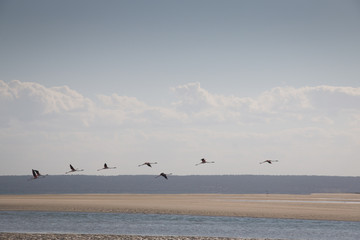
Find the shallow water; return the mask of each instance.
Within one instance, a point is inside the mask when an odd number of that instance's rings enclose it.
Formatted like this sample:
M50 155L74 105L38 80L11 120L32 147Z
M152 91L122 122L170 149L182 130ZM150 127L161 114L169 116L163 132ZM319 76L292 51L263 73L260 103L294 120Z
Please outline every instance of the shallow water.
M148 235L199 236L224 237L286 239L309 240L326 240L331 239L354 240L360 239L360 222L328 221L282 219L260 218L225 217L151 214L135 214L101 213L65 212L43 212L21 211L2 211L0 214L0 232L74 233L107 234Z

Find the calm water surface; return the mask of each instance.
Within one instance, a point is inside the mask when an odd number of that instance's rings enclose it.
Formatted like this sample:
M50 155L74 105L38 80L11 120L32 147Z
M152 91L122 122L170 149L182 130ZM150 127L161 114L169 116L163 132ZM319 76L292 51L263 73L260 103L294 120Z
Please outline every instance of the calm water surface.
M260 238L281 239L314 240L327 240L331 239L352 240L360 240L360 222L326 221L277 219L261 218L220 217L178 215L146 214L94 213L62 212L43 212L21 211L2 211L0 214L0 232L68 233L113 234L146 235L203 236L222 237Z

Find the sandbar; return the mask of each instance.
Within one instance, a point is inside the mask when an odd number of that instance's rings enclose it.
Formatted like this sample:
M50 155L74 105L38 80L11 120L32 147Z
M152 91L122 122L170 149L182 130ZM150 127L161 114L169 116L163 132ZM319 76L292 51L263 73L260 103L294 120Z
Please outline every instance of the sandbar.
M301 219L318 220L360 221L360 194L321 194L299 195L275 194L40 194L38 195L0 195L0 211L56 211L89 212L132 213L175 214L191 215L248 217L265 218Z

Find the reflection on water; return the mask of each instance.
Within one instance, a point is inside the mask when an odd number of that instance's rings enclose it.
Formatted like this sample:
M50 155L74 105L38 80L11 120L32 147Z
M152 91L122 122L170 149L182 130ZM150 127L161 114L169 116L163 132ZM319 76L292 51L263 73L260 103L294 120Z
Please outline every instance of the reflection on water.
M29 232L52 233L83 233L114 234L151 235L168 235L230 237L279 239L316 240L341 239L344 240L356 240L360 239L360 222L300 220L230 217L195 216L183 215L141 214L92 213L64 212L42 212L20 211L4 211L0 213L0 231L5 232Z

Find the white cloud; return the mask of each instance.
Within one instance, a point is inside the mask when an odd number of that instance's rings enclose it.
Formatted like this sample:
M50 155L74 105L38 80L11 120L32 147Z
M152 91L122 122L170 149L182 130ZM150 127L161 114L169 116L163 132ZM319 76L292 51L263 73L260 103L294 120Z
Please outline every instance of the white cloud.
M92 101L82 96L82 95L66 86L48 88L37 83L29 82L21 82L17 80L14 80L8 83L8 84L0 80L0 98L2 102L0 106L2 114L3 121L7 119L13 119L27 122L35 120L54 114L63 114L80 111L87 112L93 105Z
M171 88L173 92L175 92L179 97L180 101L174 104L182 108L182 110L193 112L198 111L205 108L212 107L217 107L219 102L216 95L213 95L208 92L200 87L200 83L190 83L188 84ZM191 106L188 109L187 106Z
M278 113L282 111L286 111L293 112L312 108L311 104L305 92L300 89L296 89L292 87L276 87L260 95L255 101L256 103L254 108L258 111L263 112L274 113Z
M0 80L0 96L1 102L8 101L13 99L13 95L9 86L9 85L5 83L6 82Z
M256 97L250 98L246 98L231 96L225 96L213 94L201 88L200 83L192 83L185 85L176 87L171 89L178 95L180 100L174 104L178 110L187 113L195 118L201 117L224 121L232 121L244 123L251 121L268 122L279 119L291 121L312 121L333 124L335 115L349 109L360 112L360 88L325 86L296 88L292 87L277 87L263 93Z
M32 103L41 109L41 113L45 114L50 113L57 113L63 111L70 111L82 109L86 109L91 104L91 100L87 99L80 94L66 86L60 87L55 87L47 88L39 84L31 82L21 82L17 80L12 80L8 85L9 89L12 94L14 100L26 102L27 101Z
M308 97L316 109L327 113L335 113L351 109L359 111L360 107L360 88L346 87L322 86L316 87L309 87L303 88L303 91L307 93Z

